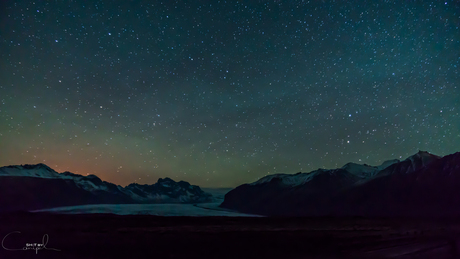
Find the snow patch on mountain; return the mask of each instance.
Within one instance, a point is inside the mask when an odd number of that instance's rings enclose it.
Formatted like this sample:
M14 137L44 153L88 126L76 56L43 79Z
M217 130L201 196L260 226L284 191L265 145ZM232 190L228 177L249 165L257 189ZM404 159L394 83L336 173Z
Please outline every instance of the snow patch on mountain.
M49 167L45 165L40 163L41 164L33 165L27 165L21 166L17 165L2 167L0 169L0 176L18 176L46 178L61 178L59 174L55 171Z
M314 177L318 172L319 171L312 171L314 172L306 173L288 174L278 174L268 175L249 185L257 185L267 183L271 181L276 178L280 179L282 184L289 186L293 186L291 187L302 185L312 180Z
M341 168L352 174L362 178L367 179L374 176L380 171L396 163L400 162L400 160L396 159L392 160L390 160L384 161L381 165L377 166L371 166L366 164L348 163Z
M362 178L366 178L375 174L378 169L377 168L377 167L367 165L367 164L348 163L341 168L352 174Z

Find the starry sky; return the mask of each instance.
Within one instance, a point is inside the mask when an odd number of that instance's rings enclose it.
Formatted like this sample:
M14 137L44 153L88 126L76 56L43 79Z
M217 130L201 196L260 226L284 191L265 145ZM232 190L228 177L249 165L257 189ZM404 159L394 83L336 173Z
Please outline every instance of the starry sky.
M151 184L164 177L186 181L204 187L232 187L254 181L268 174L307 172L321 168L338 168L349 162L377 165L388 159L404 159L422 149L440 156L460 151L460 5L457 1L185 1L32 1L2 1L0 9L0 166L44 163L59 172L68 171L84 175L96 173L101 179L125 186L132 182Z

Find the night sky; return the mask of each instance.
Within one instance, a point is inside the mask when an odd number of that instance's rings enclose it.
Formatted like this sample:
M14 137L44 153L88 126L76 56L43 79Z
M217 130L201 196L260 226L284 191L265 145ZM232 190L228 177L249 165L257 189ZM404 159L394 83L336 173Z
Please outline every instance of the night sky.
M164 177L186 181L204 187L232 187L255 180L268 174L307 172L321 168L338 168L349 162L377 165L388 159L404 159L422 149L438 155L446 155L460 150L460 3L455 1L228 1L31 1L2 1L0 15L0 165L44 163L59 172L68 171L84 175L95 174L104 180L125 186L132 182L151 184Z

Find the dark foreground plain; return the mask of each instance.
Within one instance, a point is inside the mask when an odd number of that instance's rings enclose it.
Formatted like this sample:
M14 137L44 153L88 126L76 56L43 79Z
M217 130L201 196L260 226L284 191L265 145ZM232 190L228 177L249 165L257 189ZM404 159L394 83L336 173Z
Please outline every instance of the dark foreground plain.
M143 215L124 216L109 214L93 214L73 215L42 213L12 213L0 215L0 236L3 242L0 252L0 258L123 258L295 258L460 258L460 219L417 219L401 218L397 219L337 218L257 218L235 217L163 217ZM55 248L61 251L44 249L40 250L18 250L12 251L4 249L19 249L31 243L38 247L46 233L48 239L47 248Z

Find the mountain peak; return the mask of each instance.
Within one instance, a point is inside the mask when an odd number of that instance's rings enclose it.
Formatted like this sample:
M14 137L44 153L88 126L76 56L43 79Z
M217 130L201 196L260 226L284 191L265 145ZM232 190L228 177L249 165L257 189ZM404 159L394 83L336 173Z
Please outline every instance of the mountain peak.
M352 174L363 178L371 175L376 172L376 168L368 165L366 164L359 164L351 162L349 162L342 167L340 168Z
M45 164L41 163L37 164L28 164L22 165L22 168L27 169L45 169L46 171L50 171L50 172L54 171L54 170Z
M414 161L418 161L420 162L424 165L433 161L434 160L440 159L441 157L430 153L426 151L419 150L417 153L407 158L406 160Z
M59 174L54 170L48 166L42 163L38 163L40 164L35 164L13 165L0 168L0 175L7 176L26 176L33 177L52 178L56 178Z
M158 182L159 181L175 181L171 179L172 178L166 177L164 178L159 178Z
M343 169L347 170L356 168L369 167L368 165L360 164L352 162L348 162L348 163L341 167L341 169Z
M427 151L419 150L416 154L421 156L428 155L433 155Z

